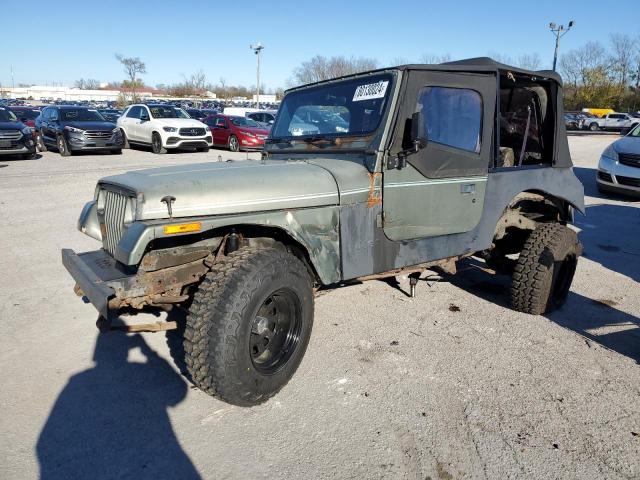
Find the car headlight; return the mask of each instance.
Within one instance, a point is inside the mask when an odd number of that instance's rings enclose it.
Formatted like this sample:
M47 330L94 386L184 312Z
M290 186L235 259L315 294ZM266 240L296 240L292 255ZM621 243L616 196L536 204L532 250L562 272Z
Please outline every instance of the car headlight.
M172 127L166 126L162 129L166 132L176 132L177 130L177 128L176 127Z
M602 154L602 156L609 158L616 161L618 160L618 155L614 147L614 144L610 144L604 151Z
M81 129L69 126L65 126L64 129L69 132L81 134L85 132Z
M30 127L26 127L21 130L21 133L26 136L31 136L33 132L32 128Z
M113 134L114 134L119 132L119 128L115 128L110 132Z
M241 133L247 136L252 138L256 138L256 135L250 132L246 131L242 131Z

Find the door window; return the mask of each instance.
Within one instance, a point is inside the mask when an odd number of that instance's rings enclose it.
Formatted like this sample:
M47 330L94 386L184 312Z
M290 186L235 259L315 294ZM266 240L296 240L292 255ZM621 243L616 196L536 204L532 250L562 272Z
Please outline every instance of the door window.
M59 117L58 114L58 110L56 109L52 109L49 115L49 119L52 121L57 121Z
M141 115L142 109L142 107L138 106L135 106L131 107L126 116L129 118L134 118L139 119Z
M481 146L482 116L482 100L479 93L469 89L431 86L420 89L416 110L422 112L423 123L422 128L424 133L426 132L428 141L473 153L479 153Z
M224 128L226 127L226 123L225 119L221 118L217 118L215 122L215 126L217 127Z

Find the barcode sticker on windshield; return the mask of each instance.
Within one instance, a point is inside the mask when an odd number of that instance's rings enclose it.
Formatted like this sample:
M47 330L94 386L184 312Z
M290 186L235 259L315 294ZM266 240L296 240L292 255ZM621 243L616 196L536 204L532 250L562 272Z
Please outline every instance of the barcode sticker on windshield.
M381 98L385 97L386 90L389 83L388 79L385 81L381 81L371 84L361 85L357 87L354 93L353 102Z

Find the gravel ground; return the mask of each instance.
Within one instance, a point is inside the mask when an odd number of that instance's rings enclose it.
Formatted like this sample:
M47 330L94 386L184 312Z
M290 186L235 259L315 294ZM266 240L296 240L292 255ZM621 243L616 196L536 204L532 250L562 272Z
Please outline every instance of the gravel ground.
M478 271L471 260L461 265L457 277L419 282L416 299L408 298L406 277L397 286L375 281L330 291L317 298L314 331L305 359L291 382L267 404L249 409L230 406L197 391L179 374L180 356L176 334L98 335L95 327L96 311L73 295L73 282L60 263L60 249L91 250L100 246L74 229L77 217L101 176L132 169L230 158L229 152L188 153L157 156L141 150L127 150L121 156L81 155L65 158L49 151L34 161L0 160L0 270L0 357L3 367L0 376L0 470L3 478L143 478L360 478L456 479L468 478L640 478L640 299L637 292L640 279L640 202L602 197L595 188L594 175L599 154L616 135L570 137L572 155L587 195L587 215L576 219L585 250L566 306L553 315L534 317L508 309L507 280Z

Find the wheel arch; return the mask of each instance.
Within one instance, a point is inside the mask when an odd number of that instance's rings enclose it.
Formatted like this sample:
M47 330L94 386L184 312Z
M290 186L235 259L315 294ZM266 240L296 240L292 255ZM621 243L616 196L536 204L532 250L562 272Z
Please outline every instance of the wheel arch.
M340 281L341 276L339 249L338 216L336 207L323 207L308 209L273 212L242 216L199 219L201 231L195 234L167 235L163 233L165 225L184 222L185 218L169 222L146 224L142 222L136 222L126 231L118 245L115 256L117 260L127 265L138 265L145 254L151 250L175 246L192 244L213 238L221 238L233 232L237 233L249 242L266 244L272 242L282 245L307 264L315 281L321 284L331 284Z

